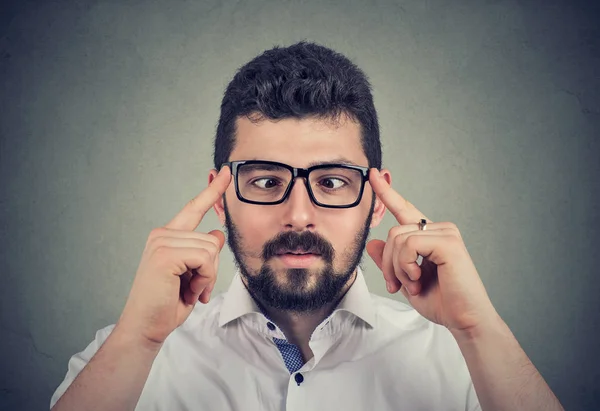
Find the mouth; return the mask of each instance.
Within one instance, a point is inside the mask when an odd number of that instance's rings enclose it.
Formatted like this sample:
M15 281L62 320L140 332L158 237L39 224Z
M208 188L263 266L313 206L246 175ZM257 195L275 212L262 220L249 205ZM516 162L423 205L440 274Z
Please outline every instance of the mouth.
M281 250L275 255L280 256L286 255L299 256L320 256L320 253L316 252L316 250L307 250L297 249L295 250Z
M312 266L317 263L321 260L321 255L314 250L282 250L276 254L277 259L285 266L288 268L308 268Z

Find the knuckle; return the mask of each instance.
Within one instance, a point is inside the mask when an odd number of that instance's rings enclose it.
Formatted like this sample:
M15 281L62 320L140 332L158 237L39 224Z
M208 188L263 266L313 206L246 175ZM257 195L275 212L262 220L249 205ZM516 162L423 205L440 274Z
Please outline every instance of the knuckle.
M448 227L453 233L454 234L460 237L460 232L458 227L455 223L449 222L448 225Z
M409 237L407 239L407 234L409 233L406 233L402 234L398 234L398 235L394 237L393 241L394 247L398 249L404 245Z
M445 222L443 226L443 230L448 233L456 236L460 238L462 238L459 230L458 227L455 223L451 222Z
M417 236L408 236L405 240L404 242L407 247L411 249L412 249L416 248L416 243L418 240Z
M205 248L201 248L199 249L198 250L198 255L200 259L201 259L203 264L208 263L206 262L212 261L213 257L212 257L210 252Z
M157 234L158 228L153 228L150 232L148 236L148 242L152 241L151 240L157 236Z
M218 253L218 248L215 244L211 243L210 243L205 246L207 251L209 252L211 258L214 259Z
M462 239L459 237L461 236L450 236L448 240L452 246L461 246L462 244Z
M159 227L152 229L149 234L147 241L147 245L152 243L156 238L158 238L163 235L164 231L164 228L160 227Z
M400 233L401 227L399 226L393 226L388 232L388 239L391 239L397 237Z
M168 229L164 227L157 227L153 229L152 229L150 233L150 237L153 238L165 236L168 231Z
M150 250L155 250L159 248L166 248L166 245L164 245L165 241L163 236L158 236L156 237L151 238L153 239L149 239L147 246Z
M458 239L459 238L462 242L462 235L458 228L457 227L454 231L454 232Z
M208 237L208 239L217 249L220 243L219 239L214 235L209 234Z

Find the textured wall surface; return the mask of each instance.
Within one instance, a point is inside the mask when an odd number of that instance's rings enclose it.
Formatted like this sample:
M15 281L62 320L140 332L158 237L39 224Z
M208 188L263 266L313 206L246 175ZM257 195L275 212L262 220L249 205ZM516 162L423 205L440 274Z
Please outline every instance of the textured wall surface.
M459 227L493 303L562 403L570 410L600 409L600 343L598 250L600 245L600 35L597 5L568 1L301 1L77 1L3 2L0 44L0 236L1 285L0 290L0 409L47 409L51 395L64 376L69 357L86 346L97 329L116 322L126 300L149 230L165 223L206 185L220 100L225 86L239 66L266 48L305 39L319 42L346 54L365 70L372 82L382 130L385 164L394 175L394 187L434 221L454 221ZM372 292L388 296L380 272L365 254L366 279ZM216 293L226 290L235 269L229 249L224 249ZM384 238L394 221L389 214L371 237ZM197 230L220 228L216 216L211 212Z

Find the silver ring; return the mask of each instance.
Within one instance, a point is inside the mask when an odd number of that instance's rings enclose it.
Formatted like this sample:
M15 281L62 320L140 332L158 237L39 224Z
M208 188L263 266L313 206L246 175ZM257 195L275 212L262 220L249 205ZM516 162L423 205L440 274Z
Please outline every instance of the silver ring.
M421 231L425 231L426 229L427 222L426 219L421 219L418 223L420 232ZM423 263L423 257L420 255L418 255L416 262L419 267L421 267Z

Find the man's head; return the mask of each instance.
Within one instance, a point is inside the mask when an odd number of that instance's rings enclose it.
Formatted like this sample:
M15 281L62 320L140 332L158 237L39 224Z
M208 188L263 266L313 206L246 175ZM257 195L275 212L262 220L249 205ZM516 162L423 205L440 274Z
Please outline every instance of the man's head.
M250 293L260 302L272 308L300 313L314 311L335 300L349 283L361 259L370 228L379 223L386 208L375 198L364 171L329 167L331 163L356 166L381 168L381 148L378 123L368 80L362 71L342 55L316 44L302 42L288 47L268 50L240 68L227 88L223 99L215 143L214 162L217 171L224 162L262 160L288 165L290 171L272 164L236 166L238 170L222 201L215 205L215 209L227 229L229 244ZM316 165L329 165L311 172L310 177L293 177L292 168L308 169ZM321 205L352 205L346 208L328 208ZM282 200L271 205L257 204L270 200ZM209 181L217 174L213 169ZM318 206L310 197L322 203Z

